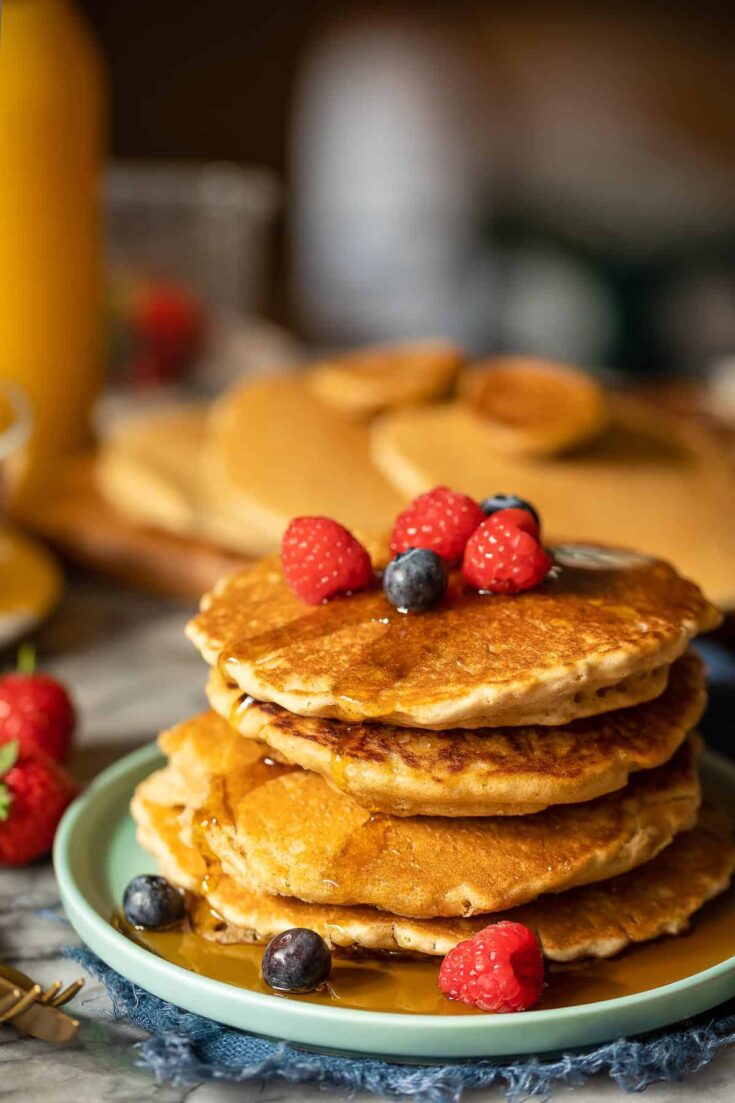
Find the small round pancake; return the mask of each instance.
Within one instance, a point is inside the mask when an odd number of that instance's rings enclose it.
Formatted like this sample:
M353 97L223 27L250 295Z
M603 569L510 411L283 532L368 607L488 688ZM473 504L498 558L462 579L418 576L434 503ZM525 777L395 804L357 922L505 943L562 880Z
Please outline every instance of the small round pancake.
M680 577L667 563L616 550L573 545L556 550L557 567L539 587L514 596L480 594L467 588L458 574L452 576L444 599L424 614L406 615L394 609L378 586L310 608L287 588L277 558L267 559L220 582L202 601L201 611L186 630L210 665L215 665L245 693L303 716L324 716L346 721L373 720L420 728L477 727L538 723L554 725L650 699L664 688L648 676L678 659L693 636L718 624L721 618L695 585Z
M320 399L352 418L367 419L387 409L431 401L445 397L452 388L465 357L459 348L445 341L427 340L364 347L316 364L307 376L308 385Z
M203 842L226 866L268 892L326 904L365 904L412 917L463 916L511 908L547 892L557 892L617 875L649 860L695 821L701 795L696 766L698 740L692 736L666 765L636 774L626 789L584 804L558 806L532 816L452 819L435 817L402 818L371 814L315 774L271 761L266 747L241 737L215 713L203 713L168 733L161 742L175 770L195 792L210 778L210 793L195 812L193 839ZM219 772L223 743L229 743L226 772Z
M462 400L483 419L489 447L494 446L501 455L542 456L557 455L579 446L596 436L606 424L607 411L604 391L600 383L591 375L570 365L528 356L505 355L491 358L474 365L462 375L459 390Z
M551 805L583 802L624 787L633 771L658 767L669 759L700 720L706 701L704 665L691 651L671 666L667 690L653 701L558 727L521 727L434 731L398 727L388 724L358 722L353 724L322 718L296 716L277 705L258 703L227 683L216 668L211 671L207 691L211 707L245 737L263 741L283 759L319 774L367 809L402 816L453 816L522 815L537 812Z
M565 962L588 957L607 957L619 952L627 945L682 932L695 912L708 900L725 890L735 869L735 845L728 823L719 815L705 808L695 828L679 835L672 844L648 864L609 881L542 898L496 917L524 923L535 931L547 959ZM441 956L497 918L486 915L469 919L411 919L364 907L328 907L265 894L225 874L208 877L202 909L195 905L192 911L192 926L206 937L222 943L264 942L290 927L303 926L317 931L332 948L369 950ZM149 779L140 786L131 807L140 843L155 856L165 877L192 892L200 893L210 862L180 838L179 808L152 801ZM222 920L212 923L211 908Z

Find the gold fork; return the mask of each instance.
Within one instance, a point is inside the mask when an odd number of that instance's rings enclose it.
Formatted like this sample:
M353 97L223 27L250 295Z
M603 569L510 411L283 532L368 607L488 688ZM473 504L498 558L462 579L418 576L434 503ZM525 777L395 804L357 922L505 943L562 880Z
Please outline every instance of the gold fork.
M32 989L25 990L18 988L10 988L0 1000L0 1022L11 1021L18 1015L25 1011L37 1000L41 990L40 985L35 985Z
M75 981L61 992L61 982L57 981L44 991L39 984L34 984L31 979L18 970L2 965L0 969L0 1023L7 1022L33 1037L52 1042L67 1042L75 1039L80 1022L59 1010L60 1005L72 998L84 984L83 980Z
M61 1007L74 997L81 989L86 982L81 978L74 981L61 991L62 982L57 980L46 990L42 992L39 998L40 1003L54 1007ZM0 977L24 989L30 989L34 984L34 980L19 970L7 965L0 963Z

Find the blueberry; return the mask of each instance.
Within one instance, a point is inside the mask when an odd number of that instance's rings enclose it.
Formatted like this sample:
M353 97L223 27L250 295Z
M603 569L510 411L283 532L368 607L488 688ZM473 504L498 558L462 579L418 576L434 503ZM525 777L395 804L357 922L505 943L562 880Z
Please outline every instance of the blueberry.
M292 928L273 937L265 949L261 965L263 980L275 990L304 993L313 991L328 978L331 970L331 954L325 941L313 930L306 928Z
M398 608L405 611L421 611L426 609L441 597L447 586L447 569L443 559L436 552L423 548L409 548L404 552L397 555L386 567L383 578L383 589L389 601Z
M517 508L526 510L533 516L537 524L540 528L540 518L538 512L531 503L515 495L500 494L496 494L484 499L480 504L481 509L489 516L501 510L512 508Z
M123 899L123 910L128 921L136 927L151 929L162 929L172 926L183 918L185 909L183 895L163 877L154 875L141 875L132 879L126 887Z

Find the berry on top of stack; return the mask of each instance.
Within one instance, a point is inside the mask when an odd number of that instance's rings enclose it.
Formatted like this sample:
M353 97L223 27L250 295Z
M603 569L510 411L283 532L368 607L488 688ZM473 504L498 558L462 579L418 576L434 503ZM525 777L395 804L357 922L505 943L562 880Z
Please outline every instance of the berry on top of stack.
M547 575L553 562L540 544L540 523L535 507L515 496L497 495L480 505L466 495L439 487L418 497L397 517L390 538L390 549L394 557L386 566L382 584L389 602L406 613L426 610L445 593L448 570L460 565L466 583L485 593L516 593L537 586ZM298 517L290 523L283 538L281 558L285 581L297 596L309 604L318 604L340 593L349 593L369 587L375 581L368 552L351 533L332 519L321 517Z

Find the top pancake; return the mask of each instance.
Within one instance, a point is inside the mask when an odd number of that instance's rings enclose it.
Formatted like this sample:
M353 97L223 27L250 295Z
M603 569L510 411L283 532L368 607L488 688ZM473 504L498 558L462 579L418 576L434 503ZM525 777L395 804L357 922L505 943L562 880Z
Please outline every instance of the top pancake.
M298 715L324 716L348 721L380 720L406 726L433 728L539 724L556 725L650 699L662 691L653 674L679 657L692 637L719 624L720 616L694 584L680 577L668 563L624 552L581 545L555 549L558 566L541 586L515 596L479 594L466 588L458 575L451 579L445 598L427 613L405 616L392 607L378 587L312 607L305 605L286 587L277 558L267 559L220 582L202 601L201 611L186 630L211 666L218 664L225 677L258 700L275 703ZM618 698L611 703L605 691L616 685Z

